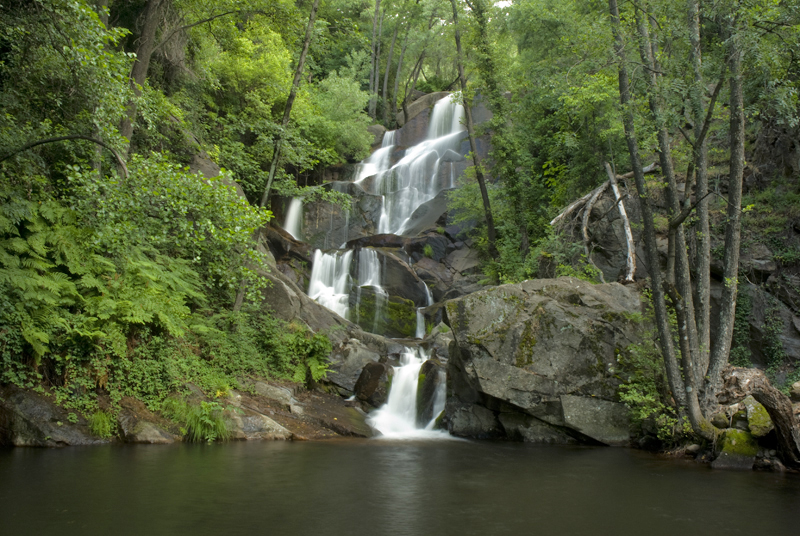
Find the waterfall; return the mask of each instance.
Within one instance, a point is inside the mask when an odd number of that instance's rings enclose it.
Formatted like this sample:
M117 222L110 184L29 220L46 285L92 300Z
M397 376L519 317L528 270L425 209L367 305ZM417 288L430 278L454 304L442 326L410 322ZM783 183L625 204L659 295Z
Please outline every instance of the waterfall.
M349 311L349 295L352 285L350 274L350 266L353 254L352 250L330 254L324 253L319 249L315 251L312 272L310 278L308 296L346 319Z
M358 308L361 302L361 289L371 287L375 297L375 308L372 322L373 332L377 329L378 322L384 313L388 300L388 294L382 285L381 276L382 272L377 252L371 248L361 248L354 259L353 250L339 251L332 253L325 253L320 250L315 250L312 270L307 295L334 312L347 319L350 311L349 304L349 297L354 288L354 283L350 275L352 263L357 261L356 273L356 321L360 312Z
M452 181L450 177L443 181L439 177L439 169L442 155L449 150L459 151L465 130L461 122L464 115L463 105L452 102L449 96L440 100L434 105L429 124L427 139L408 149L402 159L388 170L378 169L376 179L373 186L375 193L383 195L383 205L381 218L379 224L379 232L402 235L406 228L406 224L413 213L420 205L433 199L440 191L451 187Z
M303 201L302 198L293 198L290 203L286 216L283 228L287 232L294 238L301 241L303 240L301 227L303 215L302 205Z
M445 389L444 383L440 383L435 394L434 411L434 417L426 426L419 428L416 423L417 409L417 392L420 369L429 356L420 348L414 349L406 348L401 357L400 366L394 368L391 387L387 402L384 406L370 414L368 424L380 433L383 438L394 439L437 438L451 438L447 432L433 430L436 419L444 409Z
M419 339L423 339L426 334L426 329L425 325L424 314L422 313L423 307L421 307L416 309L416 330L415 337ZM431 293L427 284L423 281L424 286L426 294L426 308L434 304L433 299Z

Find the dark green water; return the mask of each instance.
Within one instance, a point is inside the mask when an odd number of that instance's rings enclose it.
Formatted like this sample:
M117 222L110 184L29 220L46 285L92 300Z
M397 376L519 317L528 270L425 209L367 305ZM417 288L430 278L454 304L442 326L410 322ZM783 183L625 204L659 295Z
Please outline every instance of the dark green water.
M609 536L770 535L800 535L800 478L796 475L715 471L695 463L661 459L633 450L601 448L566 448L455 441L422 442L346 441L306 443L245 443L203 446L189 445L0 450L0 535L317 535L590 535Z

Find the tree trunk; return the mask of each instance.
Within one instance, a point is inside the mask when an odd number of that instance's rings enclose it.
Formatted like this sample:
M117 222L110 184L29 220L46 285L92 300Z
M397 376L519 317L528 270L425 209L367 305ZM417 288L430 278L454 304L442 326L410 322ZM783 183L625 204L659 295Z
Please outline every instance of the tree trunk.
M376 72L376 64L378 60L377 55L378 47L377 38L378 40L377 30L378 26L381 0L376 0L375 9L373 20L372 40L371 49L371 59L369 81L369 88L370 98L368 106L368 114L371 118L375 119L375 108L376 104L373 96L378 82Z
M727 364L732 340L738 285L739 251L741 236L741 205L744 164L744 119L741 62L742 51L739 45L740 36L737 27L737 20L733 18L730 31L728 60L730 97L730 168L723 276L724 285L719 316L719 323L710 359L705 396L707 400L718 391L722 381L721 374Z
M455 0L450 0L453 12L453 18L455 29L455 38L457 53L458 69L461 86L463 103L465 112L468 134L476 176L480 189L487 226L488 238L488 251L491 258L498 258L498 252L496 248L496 233L488 194L477 149L474 130L471 107L466 96L467 90L466 79L463 66L463 58L458 21L458 12Z
M152 54L156 44L155 39L156 33L159 26L162 10L166 5L168 0L148 0L142 15L143 23L142 30L136 51L136 59L133 64L130 76L131 87L138 98L141 94L141 87L145 84ZM126 115L120 126L120 134L127 139L128 143L124 150L126 156L128 152L133 132L133 125L136 115L136 104L133 100L127 104Z
M702 71L702 55L700 39L699 0L687 0L688 22L690 45L690 57L693 71L694 83L690 89L690 97L695 139L693 154L696 182L695 197L700 201L697 207L697 242L695 262L696 277L695 282L695 315L697 326L699 352L697 366L703 376L709 367L710 337L710 235L708 199L707 157L705 138L701 133L704 127L704 112L703 99L704 83ZM690 195L689 185L690 177L687 177L687 186L684 194L688 199Z
M388 115L388 104L387 93L389 76L394 50L395 44L399 29L399 20L394 31L386 64L384 76L382 92L383 110L382 116L384 125L388 127L388 123L387 119Z
M263 207L267 206L271 188L279 161L281 148L284 137L284 132L289 122L291 112L300 82L313 31L316 14L320 0L314 0L308 22L303 47L296 69L291 90L285 105L281 126L276 139L267 184L259 206Z
M392 96L391 115L392 113L392 125L396 125L397 109L397 95L399 88L399 84L403 61L407 48L411 25L411 21L409 21L400 55L398 61L397 69L396 71ZM389 124L387 121L387 127Z
M634 177L641 205L644 233L645 256L651 276L651 284L658 336L667 374L668 384L679 408L685 407L685 392L673 345L662 282L652 210L649 203L635 129L635 122L632 109L629 77L626 64L625 44L619 28L620 24L619 12L616 0L608 0L609 6L615 52L619 63L618 72L620 97L624 130L633 169Z
M701 384L703 374L697 375L695 368L697 356L697 335L692 292L691 274L688 259L684 230L682 224L670 228L668 249L670 253L669 267L666 276L667 284L678 286L669 292L678 317L678 327L685 388L690 412L696 415L701 414L697 392L697 385ZM673 163L670 138L664 118L663 102L659 95L659 73L662 69L657 60L657 45L655 40L651 40L647 15L636 8L636 17L640 40L640 55L649 75L647 79L649 88L649 106L656 126L661 168L667 180L667 195L671 220L681 214L681 209Z

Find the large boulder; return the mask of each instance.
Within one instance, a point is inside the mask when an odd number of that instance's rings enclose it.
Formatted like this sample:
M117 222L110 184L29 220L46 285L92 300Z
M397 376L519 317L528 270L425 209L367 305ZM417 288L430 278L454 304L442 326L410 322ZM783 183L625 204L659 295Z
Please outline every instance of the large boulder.
M642 332L640 295L634 288L614 283L596 286L572 277L547 280L536 280L484 290L447 302L446 313L455 338L456 348L448 363L448 417L459 414L461 423L450 419L451 432L461 435L493 435L504 420L491 419L483 412L476 412L472 406L481 406L494 414L517 413L536 418L535 428L549 425L583 442L622 445L629 441L627 414L623 405L617 401L617 356L639 340L638 334ZM518 437L527 435L519 428L526 421L505 416L504 421L514 424L505 434ZM489 427L485 430L475 430L480 421ZM537 429L528 435L542 435Z
M367 403L374 407L379 407L387 402L390 383L390 379L394 369L388 364L375 361L366 364L363 369L354 387L354 393L357 399Z
M350 339L334 350L330 367L326 380L338 388L341 394L352 395L357 381L366 364L380 360L381 355L369 348L358 339Z

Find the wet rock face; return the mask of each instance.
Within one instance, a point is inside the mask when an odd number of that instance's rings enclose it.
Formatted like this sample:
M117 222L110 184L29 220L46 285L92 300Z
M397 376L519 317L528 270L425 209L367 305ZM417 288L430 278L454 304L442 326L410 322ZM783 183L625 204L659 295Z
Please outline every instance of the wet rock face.
M365 365L354 387L354 393L357 399L367 403L376 408L386 403L388 396L390 378L393 370L391 366L385 363L377 362L370 362Z
M350 240L372 235L376 233L380 221L382 205L381 196L366 193L360 185L350 182L336 182L326 184L327 187L351 196L351 207L350 212L339 205L324 201L309 203L304 204L303 220L304 238L311 248L328 249L337 248Z
M92 436L84 419L78 417L76 422L71 422L67 411L55 405L53 400L41 394L10 386L0 390L0 446L54 447L101 444L109 442Z
M437 388L445 382L445 369L442 363L438 359L434 358L425 362L420 369L418 383L416 409L417 413L416 418L417 426L422 427L426 426L436 415L433 415Z
M615 378L616 356L638 340L642 327L637 317L641 307L638 293L632 288L617 284L593 285L570 277L551 280L536 280L514 285L506 285L478 292L447 302L446 313L455 338L456 348L448 363L448 416L462 413L476 415L475 404L491 410L496 419L488 419L483 411L481 419L469 418L463 428L459 420L450 420L451 433L473 437L477 421L487 423L489 427L479 433L492 435L499 425L509 437L540 437L542 426L549 425L582 442L621 445L628 443L627 411L615 398L619 380ZM536 421L508 417L507 413L533 417ZM526 421L536 429L528 432L520 428ZM503 421L510 423L508 430L503 427Z

